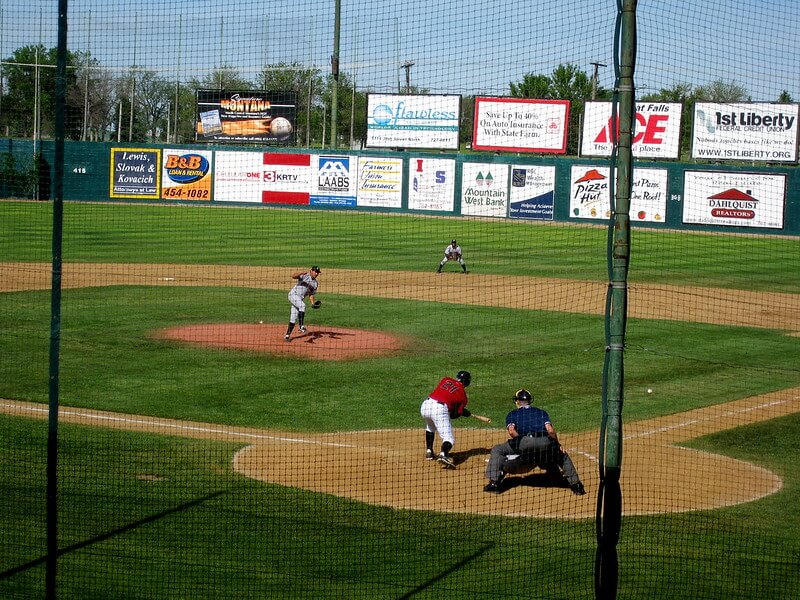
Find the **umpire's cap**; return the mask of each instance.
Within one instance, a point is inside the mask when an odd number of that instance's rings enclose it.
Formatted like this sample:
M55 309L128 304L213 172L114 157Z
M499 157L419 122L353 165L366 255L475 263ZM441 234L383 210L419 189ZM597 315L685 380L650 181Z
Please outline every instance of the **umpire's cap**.
M319 266L315 265L311 267L311 270L317 273L321 273Z

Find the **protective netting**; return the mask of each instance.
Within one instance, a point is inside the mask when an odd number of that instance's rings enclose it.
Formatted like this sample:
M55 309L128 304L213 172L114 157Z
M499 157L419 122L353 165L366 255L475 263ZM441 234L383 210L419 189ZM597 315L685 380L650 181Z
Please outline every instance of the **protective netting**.
M0 2L0 531L0 596L82 598L595 598L596 519L608 245L616 141L615 60L621 47L635 47L636 108L631 208L632 232L621 448L623 519L617 598L796 598L800 593L798 434L800 427L800 176L798 172L798 15L792 4L719 1L638 3L636 36L619 35L617 2L463 2L195 3L177 0L123 5L85 1L69 3L63 174L55 161L57 12L53 2ZM504 422L521 387L547 412L587 494L561 474L562 455L520 471L509 462L498 494L485 490L491 449L509 439ZM428 461L423 403L441 382L469 370L467 416L440 419ZM57 495L48 499L48 440L54 429L53 376L58 382ZM57 518L56 587L48 586L48 541ZM310 294L292 308L290 291L298 284L322 303L312 310ZM52 294L54 258L63 260L59 299ZM52 225L63 182L63 232ZM445 437L451 465L436 460Z

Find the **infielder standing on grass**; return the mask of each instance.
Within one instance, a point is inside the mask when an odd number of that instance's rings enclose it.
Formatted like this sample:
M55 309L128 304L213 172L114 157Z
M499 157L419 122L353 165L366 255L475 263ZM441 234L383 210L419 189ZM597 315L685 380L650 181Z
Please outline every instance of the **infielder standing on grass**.
M437 269L437 273L441 273L442 268L448 261L453 260L458 261L462 268L463 273L467 274L467 268L462 256L462 250L455 239L453 239L450 245L447 246L444 251L444 256Z
M455 442L451 418L466 417L472 415L466 407L468 401L465 388L470 385L471 379L470 372L462 370L458 372L455 378L444 377L421 405L420 412L426 423L425 438L427 460L434 460L433 443L437 430L442 441L441 450L436 459L445 468L455 469L455 464L449 453Z
M287 296L291 305L290 318L287 330L284 339L288 341L297 321L299 324L301 333L305 333L306 329L304 325L305 309L306 309L305 300L307 295L312 303L312 308L318 308L322 302L315 299L315 294L318 288L317 278L321 271L317 265L311 267L310 272L300 272L292 274L292 278L296 280L296 283Z

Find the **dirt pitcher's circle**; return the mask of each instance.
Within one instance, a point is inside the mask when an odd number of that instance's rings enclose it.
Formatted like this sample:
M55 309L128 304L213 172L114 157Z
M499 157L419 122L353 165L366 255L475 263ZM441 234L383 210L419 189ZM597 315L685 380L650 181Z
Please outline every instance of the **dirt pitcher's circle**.
M341 360L362 359L393 354L409 346L412 341L382 332L317 325L309 326L305 333L295 328L289 340L285 340L286 324L217 323L180 326L159 330L152 334L157 339L174 340L197 346L239 350L291 357L299 357L317 360Z

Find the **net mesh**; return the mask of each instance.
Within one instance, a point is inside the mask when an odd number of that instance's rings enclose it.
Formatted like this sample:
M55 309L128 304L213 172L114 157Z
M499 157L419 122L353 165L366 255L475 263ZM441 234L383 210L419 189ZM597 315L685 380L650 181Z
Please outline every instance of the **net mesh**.
M636 39L619 39L616 2L350 2L305 4L171 0L126 6L86 1L69 3L64 174L54 160L57 11L50 1L0 3L0 454L0 597L42 597L46 589L47 456L52 342L58 339L58 595L63 598L401 598L595 598L596 509L614 141L615 53L621 44L635 44L636 119L622 445L623 526L619 544L619 598L794 598L800 595L798 481L800 270L797 153L797 12L789 1L772 3L769 12L749 1L638 2ZM484 491L493 448L497 457L508 440L506 421L520 387L546 412L587 493L575 495L559 454L537 464L506 463L500 494ZM432 461L426 458L426 398L462 369L471 372L467 407L475 416L436 417ZM60 321L51 321L54 241L62 246ZM63 232L52 232L58 178L63 180ZM323 304L290 303L297 282ZM444 441L452 466L436 460ZM447 256L454 240L462 255Z

